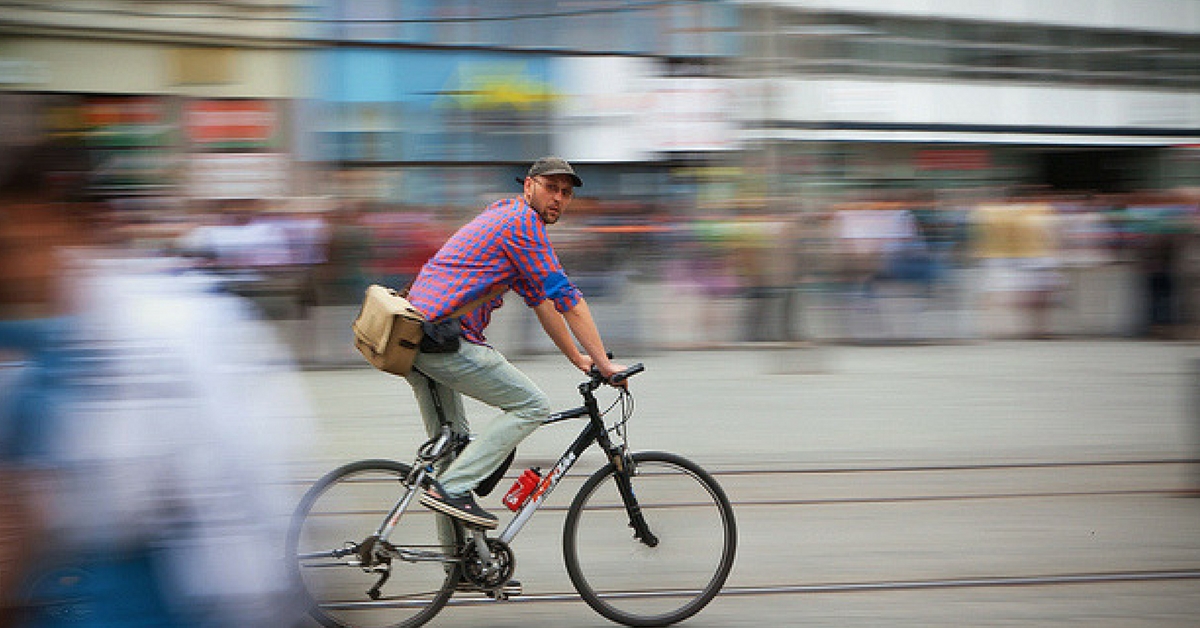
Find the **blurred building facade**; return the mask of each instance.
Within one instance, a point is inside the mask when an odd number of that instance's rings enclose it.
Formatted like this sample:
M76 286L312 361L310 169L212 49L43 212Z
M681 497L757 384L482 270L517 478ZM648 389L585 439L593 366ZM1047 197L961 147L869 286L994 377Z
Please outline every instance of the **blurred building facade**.
M92 154L95 192L109 197L218 199L279 197L293 193L293 106L304 84L300 71L309 46L304 40L303 3L293 0L252 0L244 2L119 2L97 1L62 3L5 2L0 5L0 117L5 145L22 144L43 136L71 136L85 141Z
M92 150L96 191L133 208L199 207L202 226L242 236L265 225L218 224L275 209L315 209L301 217L278 211L261 221L275 233L304 231L301 255L282 255L249 269L279 315L317 326L295 336L327 339L325 353L358 360L345 338L345 321L369 281L402 286L447 233L494 197L513 193L527 163L545 153L563 154L580 167L587 183L554 236L564 263L609 324L605 337L665 347L751 339L1006 336L975 319L995 302L1020 303L1032 284L1061 285L1055 330L1086 334L1135 334L1144 285L1166 277L1179 316L1200 323L1200 295L1182 295L1200 280L1200 247L1194 247L1200 163L1200 8L1190 0L1012 2L849 0L743 0L568 2L537 0L257 0L180 2L97 0L52 3L0 0L0 148L46 134L84 138ZM1043 271L1006 265L1070 265L1053 281L1015 281Z
M1188 0L1016 3L805 0L563 3L552 1L247 0L239 2L123 2L94 0L68 3L0 2L0 88L6 144L39 132L86 135L108 189L153 195L166 187L192 197L256 197L329 192L328 181L308 169L350 171L358 193L393 202L473 206L522 164L551 151L588 164L595 187L615 196L756 196L765 184L755 176L769 169L774 193L816 195L840 189L1037 186L1104 193L1199 184L1200 9Z
M327 0L321 3L320 57L313 69L314 90L303 115L313 133L302 157L338 170L352 189L346 193L406 205L444 205L477 209L481 196L510 192L513 176L536 157L556 152L588 166L588 190L602 190L606 196L646 198L665 189L668 169L689 153L733 150L736 140L729 113L733 95L728 72L737 50L736 6L719 2L673 3L565 3L549 0L506 0L479 2Z
M1044 337L1059 334L1140 335L1167 328L1191 336L1200 317L1200 258L1195 236L1200 149L1200 5L1180 0L1011 2L848 0L742 0L740 6L742 100L736 109L744 171L737 173L742 185L762 186L738 194L802 215L808 235L796 283L810 286L807 312L809 337L870 341L945 338ZM814 331L813 319L827 320Z
M750 97L740 110L746 144L775 154L776 171L786 181L809 183L805 192L909 188L939 189L1041 187L1059 191L1117 193L1200 184L1200 6L1186 0L1009 2L896 2L889 0L750 0L739 3L744 27L744 74L751 77Z

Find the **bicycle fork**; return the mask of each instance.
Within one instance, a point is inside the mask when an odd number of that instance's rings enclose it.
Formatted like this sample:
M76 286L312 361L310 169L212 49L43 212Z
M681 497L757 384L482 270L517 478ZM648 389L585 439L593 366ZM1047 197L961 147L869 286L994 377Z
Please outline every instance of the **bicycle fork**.
M632 479L636 473L636 464L624 445L615 446L601 424L595 435L596 442L606 454L614 468L613 478L617 484L619 493L629 518L629 526L634 530L634 538L651 548L656 547L660 541L650 529L637 500L633 485Z
M633 489L631 478L633 474L633 469L618 467L613 477L617 483L623 502L630 519L629 525L634 531L634 538L651 548L656 547L659 542L657 536L652 533L640 507Z

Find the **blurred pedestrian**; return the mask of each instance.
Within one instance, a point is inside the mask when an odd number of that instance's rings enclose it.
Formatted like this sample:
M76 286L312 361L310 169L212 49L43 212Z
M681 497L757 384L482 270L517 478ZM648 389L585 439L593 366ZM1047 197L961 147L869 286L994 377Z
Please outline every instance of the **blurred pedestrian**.
M55 277L63 275L63 259L56 253L71 242L73 231L64 219L46 208L61 201L64 187L47 177L47 161L57 156L48 148L20 155L10 172L0 179L0 357L4 364L0 386L0 626L20 626L26 605L18 591L35 564L48 518L48 502L39 490L44 480L57 414L58 388L64 369L61 341L70 326L62 296L56 289ZM73 169L64 162L59 163L67 175Z
M1064 282L1060 269L1059 240L1056 209L1049 202L1033 202L1018 206L1015 227L1016 245L1018 249L1017 267L1020 279L1021 305L1026 314L1026 336L1035 339L1047 339L1053 337L1052 315L1060 300Z
M357 306L368 286L367 269L370 257L370 250L364 243L370 242L371 234L369 229L362 223L362 209L353 203L347 203L333 210L323 255L324 261L318 272L318 305Z
M105 240L101 205L68 196L57 185L85 171L62 172L75 151L40 147L19 159L0 187L0 228L2 247L0 350L20 361L21 386L2 404L4 461L24 489L5 498L20 503L21 521L0 539L0 553L23 558L15 571L3 568L9 613L10 625L41 628L60 626L259 626L286 622L287 575L278 551L286 529L288 496L281 493L285 459L305 429L306 408L286 355L241 300L223 293L215 282L168 259L137 257ZM35 264L8 265L17 257L40 260Z

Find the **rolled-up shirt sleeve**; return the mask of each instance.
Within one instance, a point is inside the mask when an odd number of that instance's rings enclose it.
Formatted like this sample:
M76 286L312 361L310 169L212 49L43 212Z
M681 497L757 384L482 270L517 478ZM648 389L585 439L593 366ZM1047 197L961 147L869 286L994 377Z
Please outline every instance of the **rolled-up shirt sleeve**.
M533 307L548 299L553 302L557 311L566 312L575 307L583 296L576 286L569 280L550 244L545 230L545 226L535 212L527 211L519 216L504 243L504 251L518 271L518 277L511 285L512 289L523 298L528 306Z

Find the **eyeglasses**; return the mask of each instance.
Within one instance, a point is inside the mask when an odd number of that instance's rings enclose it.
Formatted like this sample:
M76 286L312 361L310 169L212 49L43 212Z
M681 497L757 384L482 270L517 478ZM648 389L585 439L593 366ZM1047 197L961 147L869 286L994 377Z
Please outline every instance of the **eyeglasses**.
M552 182L547 183L539 177L534 177L533 180L544 188L548 192L552 195L562 194L563 198L569 199L573 197L574 192L572 186L560 186L559 184Z

